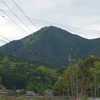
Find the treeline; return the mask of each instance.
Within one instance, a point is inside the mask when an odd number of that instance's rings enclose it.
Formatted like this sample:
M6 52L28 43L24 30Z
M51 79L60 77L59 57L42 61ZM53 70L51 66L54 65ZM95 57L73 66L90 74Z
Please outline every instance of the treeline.
M7 55L0 53L0 89L4 88L12 90L19 89L32 90L37 93L41 93L47 89L52 89L52 87L55 83L57 80L58 74L57 76L56 70L54 67L53 69L49 69L50 65L51 65L51 68L55 65L48 64L38 61L27 61L23 59L19 59L14 57L10 55ZM55 66L57 67L56 64Z
M86 56L83 60L77 61L73 61L73 59L71 59L71 63L69 65L66 70L63 71L63 72L58 78L57 82L55 83L54 90L54 95L60 95L72 97L74 97L72 98L82 96L86 95L84 96L95 97L100 97L99 92L100 94L100 57L96 57L91 55L87 57Z
M21 62L23 61L18 62L18 61L13 59L9 59L9 56L6 55L6 56L0 58L0 89L4 88L12 90L17 89L21 89L34 91L35 93L44 94L42 93L46 90L52 90L54 95L74 97L78 97L79 95L96 96L97 96L100 91L99 86L100 88L100 57L96 57L91 55L87 57L86 56L83 60L77 61L73 61L73 59L71 59L71 63L67 66L62 68L57 69L55 68L52 69L47 67L48 66L40 66L36 67L34 64L26 62Z

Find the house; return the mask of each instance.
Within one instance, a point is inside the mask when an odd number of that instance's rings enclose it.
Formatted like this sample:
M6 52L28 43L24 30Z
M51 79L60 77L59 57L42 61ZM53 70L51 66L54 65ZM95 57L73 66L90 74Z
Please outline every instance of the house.
M43 92L47 95L45 96L53 96L53 92L50 90L46 90Z
M0 97L4 97L6 95L6 91L4 90L0 90Z
M34 91L26 91L26 94L24 95L32 96L36 96L36 92L35 94Z
M25 89L16 89L16 92L19 93L23 91Z

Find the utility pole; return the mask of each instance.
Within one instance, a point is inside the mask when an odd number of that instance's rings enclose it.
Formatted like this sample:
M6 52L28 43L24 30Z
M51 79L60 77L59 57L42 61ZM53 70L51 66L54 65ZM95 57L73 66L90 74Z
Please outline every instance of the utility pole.
M68 59L71 64L72 59L71 61L71 55L69 53L69 59Z
M96 71L94 71L94 82L95 94L95 99L96 97Z
M71 66L70 71L71 86L71 94L72 100L73 100L74 96L77 97L78 97L78 71L77 70L78 66L74 64L74 69L73 68L73 66L71 65L70 68ZM70 53L69 55L69 59L68 59L70 63L71 64L73 63L71 62L77 60L75 59L76 58L72 59ZM76 74L75 78L73 80L73 75L72 77L73 73L73 69L74 70ZM75 81L75 84L72 83ZM77 86L74 86L75 85Z
M70 65L71 69L70 67L70 73L71 85L71 99L73 100L73 85L72 72L72 67ZM68 59L71 65L72 58L71 60L71 55L69 53L69 59Z

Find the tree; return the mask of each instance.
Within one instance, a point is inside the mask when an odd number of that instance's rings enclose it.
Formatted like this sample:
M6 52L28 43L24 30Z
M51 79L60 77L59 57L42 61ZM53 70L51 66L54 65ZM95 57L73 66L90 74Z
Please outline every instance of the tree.
M81 95L89 96L93 94L94 91L97 91L97 88L96 90L94 86L95 84L96 88L98 87L96 83L98 81L99 83L100 79L99 77L100 75L100 59L99 57L89 56L87 57L82 60L78 61L74 63L71 63L68 67L58 79L55 85L54 89L54 93L59 92L58 95L63 93L62 90L63 86L64 86L66 90L66 94L73 98L74 97ZM98 69L98 71L94 71L96 70ZM99 67L94 67L97 66Z
M0 75L0 86L2 83L2 77Z
M50 69L43 66L39 66L36 70L32 70L34 71L29 74L32 74L28 76L30 76L30 78L27 83L26 88L28 90L32 90L37 93L38 92L39 93L43 93L44 91L48 89L52 89L52 87L55 83L57 79L57 74L55 74L53 73L55 72Z

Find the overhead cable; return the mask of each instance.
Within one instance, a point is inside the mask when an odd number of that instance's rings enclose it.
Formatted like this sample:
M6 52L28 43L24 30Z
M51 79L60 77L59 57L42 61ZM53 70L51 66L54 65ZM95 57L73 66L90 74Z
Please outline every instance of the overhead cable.
M80 32L80 35L82 31L82 33L87 34L95 34L95 33L99 35L100 35L100 31L87 29L78 27L71 26L57 23L43 20L30 17L28 17L32 20L36 22L34 23L36 23L44 25L55 25L59 27L67 28L66 31L68 29L73 31ZM29 21L22 15L18 14L16 15L21 16L19 17L26 21ZM14 17L10 12L3 10L3 11L7 13L14 18ZM84 33L84 32L85 32L86 33Z
M26 17L34 26L38 29L38 28L33 22L24 12L17 4L14 0L12 0L14 3L20 10Z
M7 42L3 40L0 39L0 41L6 43L7 45Z
M9 17L4 11L0 9L2 13L3 12L15 25L16 23L16 27L17 26L27 34L30 34L28 33L21 27L14 21L13 22L12 18Z
M11 24L22 32L23 32L21 29L14 24L9 20L8 21L8 17L7 19L6 16L0 14L1 16L2 17L6 20Z
M11 10L3 0L1 0L8 9L20 20L31 32L33 32L21 19Z
M2 37L10 42L12 40L10 40L2 35L0 33L1 38Z
M62 24L52 22L38 19L30 17L29 18L36 23L38 23L40 25L55 25L55 26L64 28L68 31L72 31L77 33L78 32L80 36L83 32L85 36L85 34L88 35L96 35L96 34L100 35L100 31L87 29L83 28L76 27ZM22 15L18 14L16 15L21 16L19 17L26 21L29 21ZM14 18L14 17L10 12L3 10L4 11Z

